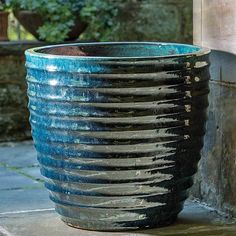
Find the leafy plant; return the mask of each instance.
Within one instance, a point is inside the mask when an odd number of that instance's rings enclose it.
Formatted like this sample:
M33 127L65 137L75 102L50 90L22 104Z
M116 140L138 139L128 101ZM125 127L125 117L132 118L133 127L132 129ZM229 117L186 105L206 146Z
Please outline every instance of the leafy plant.
M7 11L9 9L8 5L7 5L5 0L0 0L0 11Z
M41 16L44 23L38 30L39 35L40 39L44 40L48 42L62 42L66 38L68 33L75 22L76 16L84 6L84 0L66 0L68 1L60 0L31 0L33 1L25 0L6 0L8 6L15 10L27 10L32 11L37 13Z
M81 11L81 16L83 20L89 22L89 25L86 31L82 35L83 39L92 39L98 41L107 41L112 40L112 34L118 30L120 26L118 21L116 21L116 18L119 12L120 4L125 1L123 0L112 1L110 0L86 0L86 4L85 5Z
M85 32L81 35L81 39L85 40L108 41L117 41L122 40L126 37L126 33L124 29L123 29L125 24L128 29L129 25L129 20L132 20L133 13L132 10L134 8L138 8L140 4L144 0L86 0L85 5L82 10L80 14L83 20L89 22L89 24ZM127 22L124 20L127 19Z

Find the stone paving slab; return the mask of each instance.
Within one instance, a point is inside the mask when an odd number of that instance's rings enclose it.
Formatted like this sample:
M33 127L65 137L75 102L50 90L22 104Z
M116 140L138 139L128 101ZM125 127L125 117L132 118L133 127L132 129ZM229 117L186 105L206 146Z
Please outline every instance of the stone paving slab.
M54 211L53 204L49 199L47 190L43 187L42 178L40 175L35 152L32 142L23 142L5 146L0 146L0 236L7 236L11 235L20 236L75 236L136 236L159 235L157 236L167 235L172 236L176 235L205 236L213 236L217 235L226 236L236 236L236 223L218 215L212 209L207 209L196 203L188 201L185 205L184 211L180 215L178 221L173 225L168 227L150 230L120 233L115 233L95 232L76 229L69 227L60 220L58 215Z
M53 208L54 206L52 202L50 201L48 192L42 185L40 188L30 189L22 189L6 191L0 191L0 213L9 212L27 211L31 210L40 209L44 209Z
M33 188L38 187L43 184L41 183L23 175L19 173L8 169L4 167L0 167L0 190L12 190L16 189ZM1 200L1 196L0 195L0 200ZM1 202L0 201L0 206L1 204Z
M37 160L36 155L36 151L33 145L32 141L24 141L26 142L11 143L7 143L4 145L0 146L0 163L10 167L22 168L26 167L39 166Z
M49 199L48 191L44 188L43 178L40 174L39 167L37 160L36 153L32 141L26 141L27 142L1 144L0 148L0 213L12 212L29 211L37 209L46 209L54 207L52 203Z
M185 235L190 236L236 236L236 224L218 216L216 213L197 204L192 202L187 202L183 212L180 215L176 223L171 226L148 230L134 231L119 233L103 232L89 231L72 228L63 223L55 212L51 210L14 214L0 215L0 224L4 230L10 234L8 235L23 236L78 236L149 236L166 236L164 235L172 236L176 235L181 236Z

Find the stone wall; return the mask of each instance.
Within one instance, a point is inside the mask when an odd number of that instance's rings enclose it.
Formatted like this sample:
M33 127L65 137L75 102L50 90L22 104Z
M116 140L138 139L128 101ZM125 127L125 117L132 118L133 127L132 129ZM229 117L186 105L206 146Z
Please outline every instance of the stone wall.
M28 120L29 118L29 114L27 108L26 83L25 78L25 70L24 66L25 62L24 55L24 50L31 47L40 45L39 43L25 42L0 42L0 142L4 141L23 140L31 137L30 132L30 128Z
M120 27L118 39L121 40L148 40L179 42L192 43L192 0L142 0L140 1L134 1L137 3L133 4L131 0L124 6L123 13L119 18L120 20L121 27Z
M229 53L217 51L213 50L211 57L211 75L209 101L208 118L204 143L204 147L202 151L202 158L199 164L199 169L198 173L195 177L195 184L192 189L192 195L207 204L231 215L236 216L236 114L235 110L236 106L236 70L235 66L236 62L236 56Z
M108 41L154 41L179 42L192 43L192 17L193 13L192 8L192 0L119 0L115 1L105 0L88 0L88 6L95 6L95 13L89 8L85 11L86 19L89 23L87 28L81 36L83 40Z
M236 47L235 45L236 35L235 21L236 17L235 6L236 8L236 1L232 0L194 0L193 10L194 40L195 44L211 48L212 52L210 59L211 63L210 69L211 73L209 103L209 111L204 147L202 151L202 158L199 164L199 171L195 179L195 184L192 190L193 196L198 198L209 205L221 211L229 213L236 217L236 114L235 110L236 104Z

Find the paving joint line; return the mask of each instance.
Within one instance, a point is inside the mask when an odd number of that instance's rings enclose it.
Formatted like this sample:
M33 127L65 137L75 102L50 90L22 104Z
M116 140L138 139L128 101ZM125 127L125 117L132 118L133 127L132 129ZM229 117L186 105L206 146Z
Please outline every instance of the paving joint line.
M43 185L39 186L24 186L20 187L6 188L0 189L0 193L2 191L10 191L14 190L12 191L17 190L34 190L45 189Z
M23 171L20 170L23 168L19 167L9 166L7 164L0 162L0 167L2 167L6 168L6 169L22 175L35 181L43 183L45 182L44 180L37 178L36 178L33 176L23 172Z
M14 211L4 212L0 212L0 217L3 216L7 215L20 214L30 213L39 212L51 212L55 211L55 208L43 208L41 209L34 209L24 210Z

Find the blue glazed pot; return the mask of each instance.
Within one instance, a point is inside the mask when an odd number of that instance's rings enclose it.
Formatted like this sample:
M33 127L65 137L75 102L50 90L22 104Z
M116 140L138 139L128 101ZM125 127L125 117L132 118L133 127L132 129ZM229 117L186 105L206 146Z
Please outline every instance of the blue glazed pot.
M195 46L180 44L133 42L122 43L85 43L35 48L26 51L26 60L30 118L33 138L41 167L41 174L46 177L45 185L49 191L51 200L55 203L56 210L67 224L76 227L93 230L124 230L162 226L172 224L183 207L183 204L188 195L187 191L193 184L192 178L196 171L203 142L208 101L209 59L209 50Z

